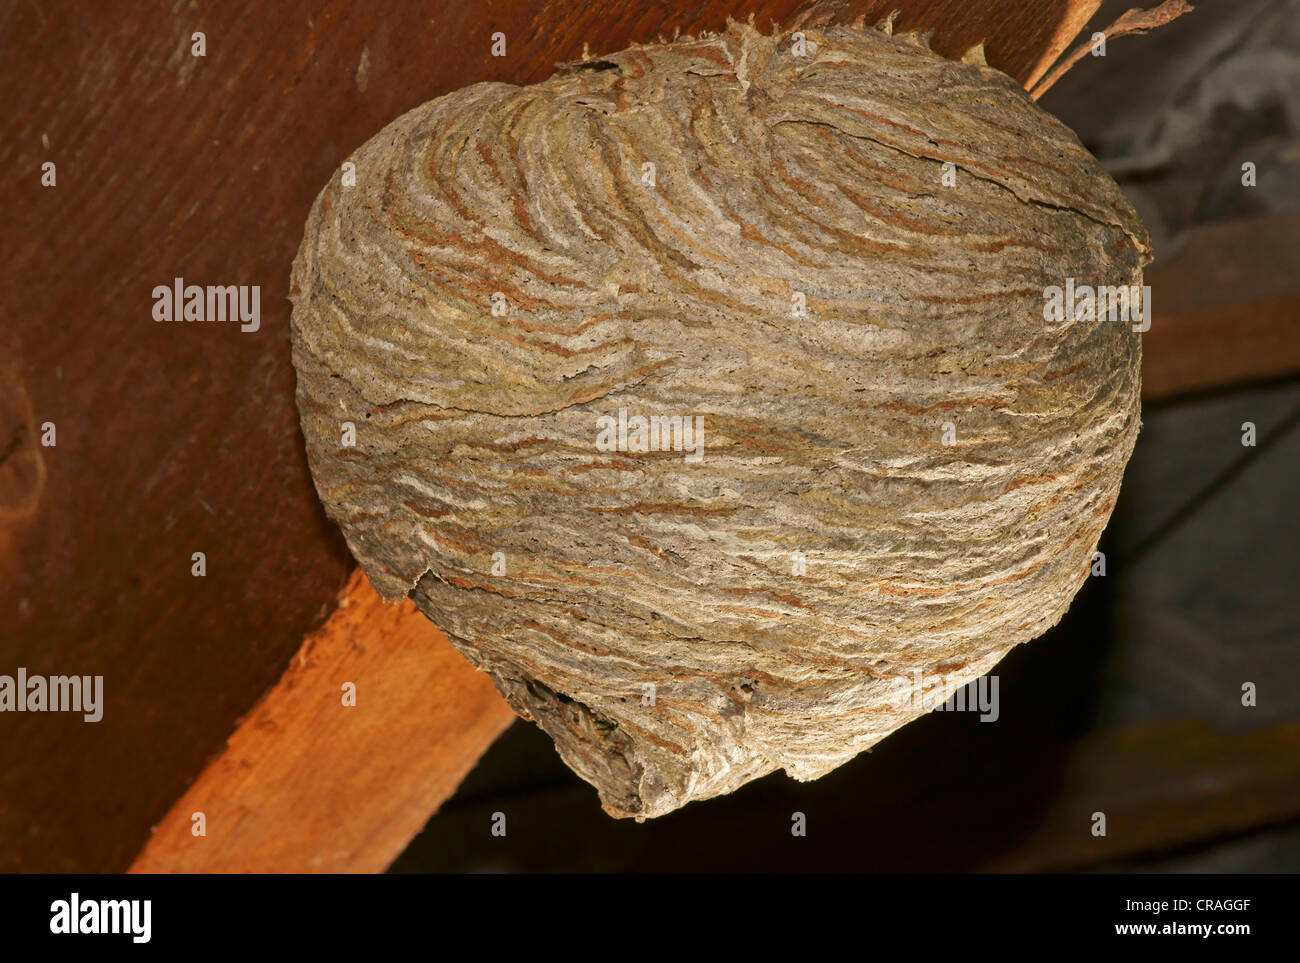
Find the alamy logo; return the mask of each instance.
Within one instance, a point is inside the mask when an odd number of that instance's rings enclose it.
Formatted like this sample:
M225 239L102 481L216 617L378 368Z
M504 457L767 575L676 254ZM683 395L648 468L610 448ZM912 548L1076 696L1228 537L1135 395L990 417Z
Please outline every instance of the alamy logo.
M81 900L78 893L73 892L68 900L56 900L51 905L50 932L54 934L130 934L134 943L148 943L151 938L151 900Z
M1045 288L1043 316L1047 322L1059 324L1067 320L1092 322L1097 320L1124 321L1131 323L1133 332L1144 332L1150 329L1152 306L1150 286L1101 286L1077 285L1071 276L1063 287L1053 285Z
M960 678L943 674L926 676L917 668L910 682L904 678L895 679L889 685L894 691L893 703L896 708L921 712L944 711L979 711L981 722L995 722L999 716L999 676L984 676L965 685L960 685ZM944 697L943 693L951 689L951 695Z
M702 416L651 416L633 415L629 417L626 408L620 408L617 419L609 415L598 416L596 447L600 452L617 451L638 453L656 451L679 451L685 453L684 460L689 463L698 463L702 460L704 447L703 438L704 429Z
M54 676L28 675L25 668L19 667L16 676L0 675L0 711L33 712L82 712L85 722L99 722L103 713L103 676Z
M175 277L172 285L158 285L153 290L152 296L155 302L151 316L157 322L185 321L190 322L239 322L241 332L256 332L260 326L260 286L186 285L181 277Z

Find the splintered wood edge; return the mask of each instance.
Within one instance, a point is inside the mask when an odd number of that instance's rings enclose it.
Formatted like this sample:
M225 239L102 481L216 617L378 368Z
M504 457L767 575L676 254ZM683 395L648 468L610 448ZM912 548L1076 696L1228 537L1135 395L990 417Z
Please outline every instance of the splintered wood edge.
M307 639L278 683L242 722L227 743L157 827L129 871L135 873L364 873L385 871L514 717L487 675L474 669L409 601L394 606L381 600L359 569L352 574L327 622ZM345 685L355 686L355 705L345 705ZM206 835L196 835L201 812Z
M1100 33L1110 39L1131 34L1141 34L1168 23L1194 9L1187 0L1165 0L1160 6L1146 10L1136 8L1130 9ZM1052 70L1035 83L1027 82L1026 86L1032 98L1038 100L1068 71L1091 51L1091 41L1080 45L1066 57L1060 60ZM1045 68L1052 61L1039 61L1033 73L1038 73L1038 67ZM1074 18L1068 14L1061 27L1065 27ZM1081 21L1076 31L1083 26Z
M1049 43L1024 81L1025 90L1032 91L1036 85L1059 58L1064 55L1070 44L1100 7L1103 0L1072 0L1056 29Z
M392 607L381 601L358 568L341 593L336 610L322 628L308 636L292 664L157 827L130 869L135 873L196 872L381 872L387 868L514 717L487 677L470 666L409 601ZM1147 342L1144 397L1173 395L1214 381L1213 373L1185 359L1177 322ZM1037 82L1096 10L1101 0L1074 0L1025 85ZM1263 350L1239 355L1233 379L1278 373L1278 354ZM356 707L342 705L343 683L356 684ZM195 813L203 813L207 836L195 836ZM1183 323L1189 337L1204 328L1192 319ZM1283 370L1300 369L1300 358L1281 361ZM1260 342L1275 342L1272 324ZM1297 294L1286 300L1290 308L1300 302Z

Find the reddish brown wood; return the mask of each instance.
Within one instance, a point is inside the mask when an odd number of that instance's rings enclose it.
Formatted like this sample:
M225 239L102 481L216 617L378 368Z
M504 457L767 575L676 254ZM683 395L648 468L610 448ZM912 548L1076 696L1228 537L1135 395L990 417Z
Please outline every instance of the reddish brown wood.
M1294 240L1300 233L1300 214L1286 213L1196 227L1190 231L1181 249L1149 270L1146 282L1152 286L1154 309L1151 329L1144 334L1143 395L1149 399L1165 398L1187 392L1288 375L1300 371L1300 251Z
M1043 47L1042 54L1038 60L1026 74L1018 76L1027 90L1032 90L1068 47L1101 5L1102 0L1076 0L1068 6L1050 39Z
M358 569L350 580L332 617L306 640L288 671L236 731L220 754L164 818L133 865L132 872L380 872L391 863L514 716L485 673L476 672L409 600L401 605L384 604ZM204 813L206 836L195 835L194 813ZM344 705L344 685L354 685L355 705Z

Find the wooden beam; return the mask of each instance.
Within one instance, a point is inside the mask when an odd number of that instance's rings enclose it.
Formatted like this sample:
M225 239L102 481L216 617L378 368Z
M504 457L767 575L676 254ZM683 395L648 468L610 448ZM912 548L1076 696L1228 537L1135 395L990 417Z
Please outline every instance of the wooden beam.
M350 580L332 617L307 639L286 672L157 827L130 871L138 873L317 872L381 872L391 863L514 716L485 673L476 672L410 601L395 606L382 602L358 569ZM196 813L202 813L205 835L197 835ZM346 705L346 686L353 686L354 705Z
M1151 286L1154 308L1151 329L1143 334L1143 397L1149 400L1165 399L1191 392L1300 373L1300 249L1294 241L1300 234L1300 212L1286 212L1246 219L1202 225L1191 229L1174 254L1152 266L1145 281Z
M1100 866L1300 819L1300 722L1237 734L1220 733L1200 720L1182 719L1087 734L1070 754L1049 808L1017 844L981 869L1002 872L1057 872ZM1106 835L1092 835L1093 813L1105 813Z

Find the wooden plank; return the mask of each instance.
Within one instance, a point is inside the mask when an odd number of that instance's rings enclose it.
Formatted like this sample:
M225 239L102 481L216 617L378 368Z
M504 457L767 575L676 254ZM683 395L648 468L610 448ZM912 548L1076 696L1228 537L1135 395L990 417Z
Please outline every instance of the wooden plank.
M357 569L328 622L309 637L282 678L238 728L222 752L172 808L132 866L132 872L380 872L389 865L514 716L485 673L476 672L410 601L395 606L384 603ZM196 835L194 813L203 813L206 835ZM345 705L346 684L353 685L354 705Z
M1240 220L1202 225L1191 230L1175 254L1153 266L1145 279L1152 289L1154 308L1151 329L1144 334L1143 395L1147 400L1164 399L1189 392L1300 373L1300 250L1294 240L1300 233L1300 212L1287 212Z
M432 97L476 81L532 82L548 76L555 63L667 33L721 28L728 15L785 22L803 0L698 0L685 4L575 0L378 8L340 0L200 8L154 0L122 7L55 1L0 7L0 160L11 241L0 264L1 345L9 386L0 402L0 625L0 669L104 675L105 717L94 725L60 714L6 715L0 725L0 871L108 871L124 868L163 816L288 663L308 632L327 616L352 564L314 497L298 433L288 352L287 272L312 198L349 152L398 114ZM982 40L990 63L1023 80L1043 61L1076 0L870 0L846 5L845 15L881 16L901 6L900 29L936 26L935 49L953 55ZM154 323L152 290L178 276L190 283L259 286L260 328ZM57 447L40 448L37 429L47 421L57 425ZM491 34L500 29L508 38L508 57L490 57ZM42 164L56 163L56 186L41 186ZM192 575L193 552L206 553L206 576ZM206 56L191 55L194 31L205 33Z
M1096 866L1193 845L1300 818L1300 721L1240 734L1221 733L1199 720L1185 719L1090 733L1069 756L1051 805L1028 834L982 869L1011 872L1065 871ZM1106 814L1106 836L1092 835L1093 813Z

